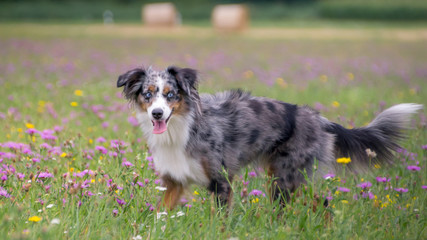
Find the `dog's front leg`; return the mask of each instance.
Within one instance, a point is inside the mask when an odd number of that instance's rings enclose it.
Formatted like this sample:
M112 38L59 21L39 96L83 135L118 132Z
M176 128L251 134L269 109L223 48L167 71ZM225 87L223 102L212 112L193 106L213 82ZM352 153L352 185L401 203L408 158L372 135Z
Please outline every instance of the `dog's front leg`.
M169 211L173 209L177 204L184 191L184 187L183 184L176 181L172 179L168 176L163 176L162 178L163 186L167 188L166 189L162 197L159 202L157 207L157 211L159 211L164 208Z

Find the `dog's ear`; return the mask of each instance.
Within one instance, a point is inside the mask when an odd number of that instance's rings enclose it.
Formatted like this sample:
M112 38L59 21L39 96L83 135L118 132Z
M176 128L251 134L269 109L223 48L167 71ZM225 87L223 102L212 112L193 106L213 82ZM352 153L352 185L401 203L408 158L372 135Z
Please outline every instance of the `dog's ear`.
M193 69L187 68L180 68L173 66L171 66L167 68L167 72L173 76L174 76L177 81L178 87L182 89L185 93L186 94L190 96L193 91L197 91L198 82L197 71Z
M117 83L117 87L122 87L124 86L123 92L125 96L128 100L135 101L136 101L139 94L142 90L143 83L145 79L146 75L146 71L144 69L140 68L136 68L136 69L131 70L119 76Z

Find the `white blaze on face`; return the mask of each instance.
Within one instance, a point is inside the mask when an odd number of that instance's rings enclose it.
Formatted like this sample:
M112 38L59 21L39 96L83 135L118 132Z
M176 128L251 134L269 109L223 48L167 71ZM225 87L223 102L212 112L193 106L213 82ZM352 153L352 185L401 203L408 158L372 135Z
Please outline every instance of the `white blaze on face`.
M163 79L159 76L157 79L156 86L157 84L158 89L157 93L153 93L153 101L151 105L147 110L147 112L153 124L153 133L156 134L160 134L166 131L167 129L167 122L169 119L172 112L172 111L168 105L167 100L165 96L163 96L163 92L165 84L165 79ZM162 117L158 120L154 118L152 112L156 109L161 109L163 113Z

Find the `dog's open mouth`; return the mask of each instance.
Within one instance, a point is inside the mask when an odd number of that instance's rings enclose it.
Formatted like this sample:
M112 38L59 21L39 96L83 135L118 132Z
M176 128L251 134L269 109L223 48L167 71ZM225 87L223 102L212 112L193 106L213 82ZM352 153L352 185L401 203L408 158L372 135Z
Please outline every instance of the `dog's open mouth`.
M172 112L169 117L165 120L159 120L161 121L153 120L152 119L153 127L153 134L160 134L166 131L167 129L167 124L169 120L172 115Z

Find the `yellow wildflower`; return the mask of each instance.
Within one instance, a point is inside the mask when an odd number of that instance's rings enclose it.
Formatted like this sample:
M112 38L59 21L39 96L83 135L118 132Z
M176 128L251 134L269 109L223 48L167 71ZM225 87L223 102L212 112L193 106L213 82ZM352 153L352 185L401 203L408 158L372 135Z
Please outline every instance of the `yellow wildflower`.
M326 83L328 80L328 79L327 75L324 74L320 76L320 80L322 83Z
M288 83L282 78L278 78L277 77L276 82L280 87L284 89L288 87Z
M74 91L74 95L79 96L83 96L83 91L78 89Z
M60 156L60 157L64 157L63 158L67 156L67 155L64 151Z
M26 127L30 129L34 128L35 126L34 125L30 123L26 123Z
M70 173L74 172L74 168L70 168L69 172L70 170Z
M347 164L351 162L351 159L349 158L339 158L335 161L337 161L337 163Z
M69 104L73 107L77 107L78 105L78 103L76 102L72 102Z
M38 222L42 220L42 218L37 216L33 216L28 219L28 220L32 222Z
M344 204L348 204L349 202L346 200L345 200L340 201Z
M199 193L195 190L193 194L195 195L199 195Z
M254 75L254 73L250 70L246 71L245 71L243 75L244 75L244 78L248 79L253 77Z
M341 104L337 101L333 101L332 106L336 108L338 108L340 105Z

